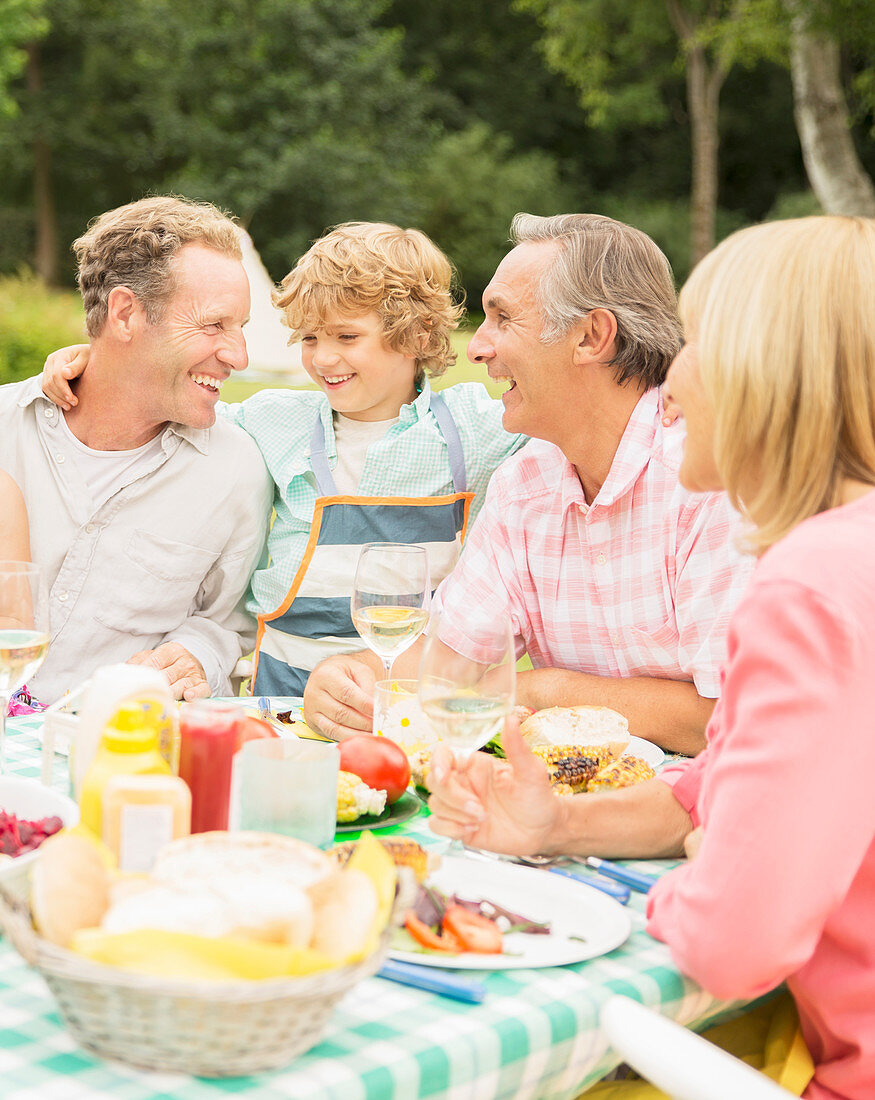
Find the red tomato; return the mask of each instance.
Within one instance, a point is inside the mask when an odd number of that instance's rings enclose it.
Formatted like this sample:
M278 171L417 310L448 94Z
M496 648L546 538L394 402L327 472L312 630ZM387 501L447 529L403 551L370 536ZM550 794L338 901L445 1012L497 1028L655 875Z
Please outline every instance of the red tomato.
M279 733L267 722L253 716L245 715L241 723L236 752L247 741L264 738L280 738Z
M503 953L503 934L495 922L479 914L474 913L459 905L449 905L445 911L442 923L443 933L453 935L465 951L488 954Z
M432 950L455 953L460 953L463 949L457 939L450 932L439 935L433 931L431 927L417 917L413 910L409 910L405 917L405 928L419 944Z
M401 798L410 780L410 766L407 756L397 743L387 738L370 735L359 735L340 742L340 769L358 775L369 787L386 791L388 804L392 804Z

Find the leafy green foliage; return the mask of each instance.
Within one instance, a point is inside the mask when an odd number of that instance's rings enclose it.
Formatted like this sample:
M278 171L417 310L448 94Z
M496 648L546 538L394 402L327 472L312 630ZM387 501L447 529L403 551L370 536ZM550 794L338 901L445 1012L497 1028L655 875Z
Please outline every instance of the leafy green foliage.
M437 144L419 176L418 188L422 203L421 226L453 259L460 273L462 283L470 292L474 309L479 305L479 296L508 247L510 222L514 214L522 210L539 214L552 213L567 207L567 189L560 183L555 163L547 154L535 151L514 155L512 140L506 135L495 134L484 123L477 123L460 132L445 135Z
M18 277L0 278L0 383L12 382L39 373L48 354L55 349L84 339L84 316L78 295L72 292L50 290L34 276L25 274Z
M9 83L23 72L27 59L26 47L45 33L48 28L48 22L43 15L45 0L0 0L0 116L15 115L17 108L16 100L8 92Z

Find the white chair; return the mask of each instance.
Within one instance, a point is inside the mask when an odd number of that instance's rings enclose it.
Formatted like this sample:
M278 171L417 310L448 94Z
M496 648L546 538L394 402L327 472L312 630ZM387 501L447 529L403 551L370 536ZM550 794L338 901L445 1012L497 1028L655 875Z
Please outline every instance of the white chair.
M694 1033L627 997L614 995L601 1009L601 1025L615 1051L642 1076L676 1100L786 1100L791 1094L762 1074Z

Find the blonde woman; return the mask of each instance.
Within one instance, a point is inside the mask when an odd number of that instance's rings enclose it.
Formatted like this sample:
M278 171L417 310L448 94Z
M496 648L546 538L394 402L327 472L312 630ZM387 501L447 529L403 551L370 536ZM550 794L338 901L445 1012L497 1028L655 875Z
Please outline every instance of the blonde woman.
M695 852L696 859L663 878L650 894L648 930L668 943L679 966L719 998L752 998L787 981L817 1070L804 1095L812 1100L869 1100L875 1093L875 738L871 687L875 673L875 315L875 222L824 216L745 229L729 238L698 266L681 295L680 307L688 342L670 370L668 385L686 417L688 432L680 479L690 490L724 488L752 522L750 545L759 558L753 579L732 620L722 694L708 729L708 748L688 766L626 791L564 800L552 796L541 768L512 729L507 734L508 765L493 765L480 753L461 771L441 752L433 763L432 825L441 833L501 851L653 856Z

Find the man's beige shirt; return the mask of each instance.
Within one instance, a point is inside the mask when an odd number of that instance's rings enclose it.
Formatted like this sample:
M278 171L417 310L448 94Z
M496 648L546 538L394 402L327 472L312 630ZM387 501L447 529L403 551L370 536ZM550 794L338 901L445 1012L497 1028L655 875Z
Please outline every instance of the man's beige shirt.
M244 610L242 597L265 544L273 489L258 448L242 430L221 420L205 431L170 423L161 434L162 447L148 467L137 471L96 511L74 460L56 408L42 395L39 378L0 387L0 465L19 482L28 507L32 559L45 568L49 591L51 643L46 661L29 685L37 699L48 704L87 678L96 668L172 640L181 644L202 663L213 694L230 694L229 675L240 655L253 647L254 621Z

